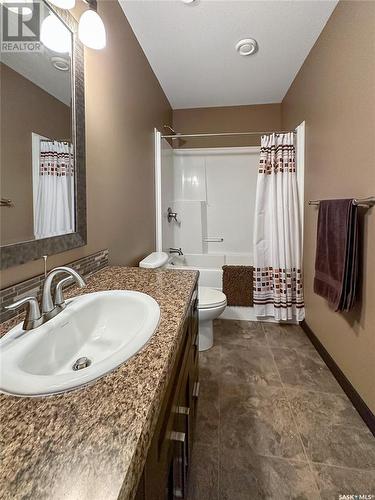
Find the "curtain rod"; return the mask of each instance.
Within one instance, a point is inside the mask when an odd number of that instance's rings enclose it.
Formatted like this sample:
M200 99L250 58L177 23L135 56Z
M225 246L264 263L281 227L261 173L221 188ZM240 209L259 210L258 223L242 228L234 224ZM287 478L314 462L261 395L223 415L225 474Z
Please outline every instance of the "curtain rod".
M188 134L183 134L177 133L173 135L162 135L161 138L176 138L174 139L183 138L192 138L203 137L226 136L230 136L253 135L258 135L269 134L276 133L274 134L292 133L296 134L295 130L291 131L267 131L257 132L259 131L253 132L234 132L212 133Z

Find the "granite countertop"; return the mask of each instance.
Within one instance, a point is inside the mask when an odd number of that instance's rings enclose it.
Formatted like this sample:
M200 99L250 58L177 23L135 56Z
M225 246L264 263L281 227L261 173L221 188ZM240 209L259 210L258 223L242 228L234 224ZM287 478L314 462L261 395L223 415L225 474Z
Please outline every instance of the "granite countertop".
M146 347L130 360L92 385L64 394L40 398L20 398L0 394L1 429L0 442L1 457L0 494L1 499L96 500L132 499L141 475L168 380L181 338L181 328L198 275L195 271L159 270L119 267L108 267L90 277L86 289L73 289L66 296L111 289L125 289L142 291L152 296L160 305L161 319L157 330ZM19 319L0 324L0 334L9 330Z

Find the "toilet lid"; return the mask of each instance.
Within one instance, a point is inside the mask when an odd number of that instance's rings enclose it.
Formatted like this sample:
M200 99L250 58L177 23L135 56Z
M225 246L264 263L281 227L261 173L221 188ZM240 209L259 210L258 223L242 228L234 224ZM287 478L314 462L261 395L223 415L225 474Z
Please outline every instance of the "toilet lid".
M224 293L216 289L207 287L198 287L198 308L203 309L217 307L226 304L226 297Z
M163 267L168 261L168 254L164 252L153 252L141 261L140 260L139 267L142 268L148 268L153 269Z

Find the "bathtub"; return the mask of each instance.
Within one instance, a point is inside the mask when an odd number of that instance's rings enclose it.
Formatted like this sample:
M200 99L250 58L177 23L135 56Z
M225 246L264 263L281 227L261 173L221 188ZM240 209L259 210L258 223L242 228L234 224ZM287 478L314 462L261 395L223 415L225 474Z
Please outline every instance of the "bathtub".
M166 267L170 269L197 270L200 272L199 281L199 285L210 287L222 290L222 277L223 273L222 268L223 265L253 265L253 258L251 253L228 253L224 254L186 254L182 256L172 256L169 261ZM244 307L228 306L219 318L231 320L260 321L257 317L255 313L254 307ZM269 317L267 318L260 318L262 322L278 323L274 318ZM285 323L296 324L296 321L289 321Z
M200 286L206 286L222 290L222 274L223 276L222 266L227 265L252 265L252 254L248 253L228 253L226 254L186 254L182 256L173 256L170 261L167 267L171 269L188 269L197 270L200 272L199 283Z

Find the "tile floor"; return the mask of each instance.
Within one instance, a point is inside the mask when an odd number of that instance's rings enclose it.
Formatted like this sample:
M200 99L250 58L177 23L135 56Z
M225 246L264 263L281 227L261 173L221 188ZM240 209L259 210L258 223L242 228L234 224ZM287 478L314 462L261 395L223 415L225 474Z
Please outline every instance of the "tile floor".
M216 342L213 348L200 354L201 391L198 412L196 436L192 459L189 500L210 500L305 499L338 500L341 494L375 495L375 439L366 426L300 327L241 321L216 320L214 328Z

